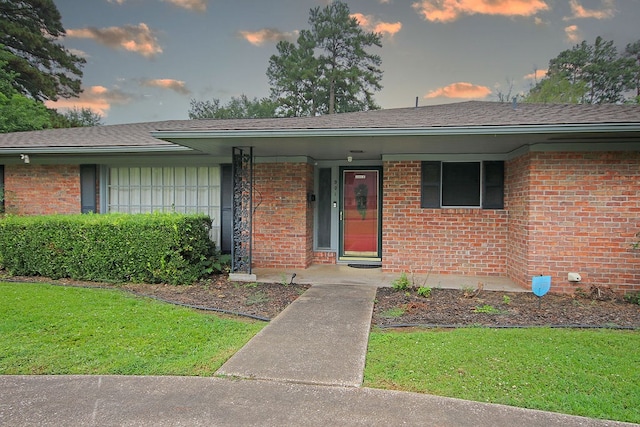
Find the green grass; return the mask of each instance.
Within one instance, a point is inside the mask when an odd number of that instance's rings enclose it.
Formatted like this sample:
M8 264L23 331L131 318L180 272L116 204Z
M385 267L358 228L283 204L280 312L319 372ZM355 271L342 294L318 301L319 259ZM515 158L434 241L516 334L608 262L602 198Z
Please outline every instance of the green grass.
M489 402L598 418L640 423L640 331L545 329L505 329L463 328L465 329L400 332L383 332L375 331L371 334L365 376L365 386L419 392L484 402Z
M0 374L112 374L135 375L189 375L210 376L233 354L264 326L258 323L225 319L148 299L138 298L116 290L90 289L34 284L0 283Z

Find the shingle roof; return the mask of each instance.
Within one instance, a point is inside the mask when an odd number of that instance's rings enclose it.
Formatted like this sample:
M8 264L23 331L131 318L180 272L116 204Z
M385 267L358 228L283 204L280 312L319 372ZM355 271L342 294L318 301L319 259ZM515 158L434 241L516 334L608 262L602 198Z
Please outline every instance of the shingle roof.
M202 131L253 131L286 130L294 132L298 130L359 129L414 129L528 125L533 126L616 124L629 124L640 125L640 105L517 104L516 109L509 103L471 101L458 103L412 108L404 108L297 118L208 120L181 120L101 126L96 127L61 129L0 134L0 154L14 152L21 149L45 149L58 152L73 152L84 150L122 152L158 150L162 151L187 150L183 147L152 137L151 132L158 131L197 132Z
M640 123L640 105L628 105L526 104L519 104L514 108L511 103L471 101L467 102L412 108L404 108L297 118L220 120L196 120L173 122L157 129L163 131L248 130L343 129L361 128L376 129L399 129L449 127L536 125L544 126L570 124Z
M45 148L52 150L64 151L66 149L87 149L111 151L167 150L183 149L173 144L153 137L150 133L159 127L174 126L173 122L167 121L165 122L156 122L73 128L58 129L0 134L0 152L18 149Z

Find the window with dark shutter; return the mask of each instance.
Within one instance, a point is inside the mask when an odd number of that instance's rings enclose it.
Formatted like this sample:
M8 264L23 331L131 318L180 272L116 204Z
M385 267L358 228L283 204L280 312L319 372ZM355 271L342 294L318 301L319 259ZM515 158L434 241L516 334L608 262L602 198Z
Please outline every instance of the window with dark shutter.
M451 162L431 161L423 161L422 165L421 198L421 207L426 208L459 207L481 207L485 209L504 209L504 161Z

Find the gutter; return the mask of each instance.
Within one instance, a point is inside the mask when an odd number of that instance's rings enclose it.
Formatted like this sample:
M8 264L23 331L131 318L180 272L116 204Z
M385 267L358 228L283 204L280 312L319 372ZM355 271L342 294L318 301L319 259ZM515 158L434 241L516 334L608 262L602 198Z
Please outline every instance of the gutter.
M0 148L0 155L29 154L105 154L103 153L112 154L150 153L167 152L171 153L178 152L194 152L191 148L172 144L163 146L130 146L108 147L35 147L35 146L19 148Z
M528 134L546 134L553 133L558 134L581 133L640 132L640 123L610 123L589 125L581 124L535 125L482 126L442 127L420 128L357 128L303 129L276 129L242 130L227 129L223 130L178 130L152 131L151 135L156 138L169 141L178 139L245 138L342 137L356 136L365 137L388 136L435 136L458 135L505 135Z

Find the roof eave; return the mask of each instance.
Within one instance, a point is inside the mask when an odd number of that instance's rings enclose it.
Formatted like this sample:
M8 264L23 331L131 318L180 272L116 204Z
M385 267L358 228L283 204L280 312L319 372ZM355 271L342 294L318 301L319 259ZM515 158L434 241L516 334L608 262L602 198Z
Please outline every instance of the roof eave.
M38 147L34 146L28 147L24 147L0 148L0 155L17 154L54 154L58 155L63 154L123 154L140 153L183 152L194 151L190 148L177 145L163 145L161 146L129 146L107 147Z
M621 132L640 132L640 123L607 123L605 124L575 124L487 126L438 127L422 128L343 128L321 129L268 129L246 130L167 130L150 132L153 137L164 140L220 138L241 138L334 137L357 136L364 137L387 136L433 136L456 135L500 135L566 133L598 133Z

